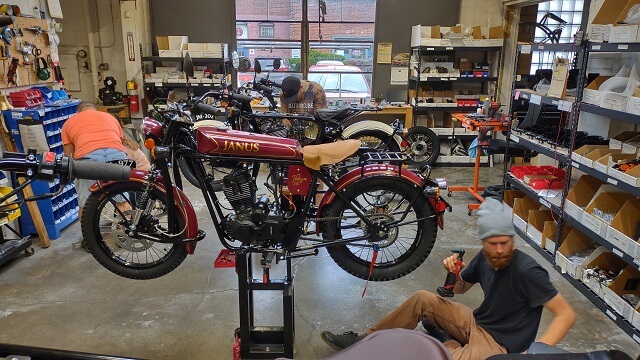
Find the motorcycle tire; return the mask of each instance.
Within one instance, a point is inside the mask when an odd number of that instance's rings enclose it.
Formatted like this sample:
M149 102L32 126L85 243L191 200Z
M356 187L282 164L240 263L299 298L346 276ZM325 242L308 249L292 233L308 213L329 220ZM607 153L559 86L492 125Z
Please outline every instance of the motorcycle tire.
M422 126L415 126L409 129L405 139L408 145L405 151L408 153L413 163L418 164L424 164L433 165L439 156L440 152L440 143L437 135L429 128Z
M83 216L81 222L82 234L93 256L103 267L116 274L126 278L142 280L158 278L170 272L183 262L187 255L184 244L150 242L152 241L127 238L123 231L123 226L117 223L118 212L114 209L135 208L135 199L142 195L145 185L137 182L127 182L112 185L105 191L94 192L89 197L83 209ZM166 204L166 195L154 187L150 193L149 201L158 201L162 206ZM180 230L184 226L185 222L180 211L176 211L170 216L178 216L176 220ZM164 210L156 218L170 215ZM150 249L154 251L139 256L141 250L146 251ZM154 261L142 264L135 261L144 261L150 259ZM104 229L110 229L112 233L100 233ZM153 206L153 210L162 210L162 207ZM108 204L113 205L113 209L105 209ZM158 256L158 260L153 260L153 256Z
M435 243L437 232L437 224L434 214L434 209L425 196L414 196L417 190L414 185L397 177L385 176L375 176L358 181L348 186L342 193L345 199L351 203L364 205L368 202L365 195L370 191L385 192L377 197L379 202L381 197L391 198L390 205L395 198L394 193L399 196L396 201L400 204L411 205L401 227L396 227L395 239L387 239L374 243L364 240L349 244L328 246L327 251L337 265L347 272L359 278L374 281L387 281L402 277L410 273L420 266L429 255ZM322 218L331 217L339 220L323 221L322 230L324 240L345 239L345 230L348 234L353 230L362 229L362 236L367 236L366 227L360 219L354 218L355 214L344 214L351 211L342 199L338 198L322 211ZM367 210L371 219L386 217L390 220L398 218L407 210L395 210L393 216L384 213L384 208L379 207ZM401 230L405 233L415 226L416 228L415 236L406 247L402 244L399 237ZM370 277L369 274L372 258L371 244L380 246L380 252ZM396 258L392 254L392 246L401 251L399 244L404 247L405 252ZM343 228L342 221L355 220L349 225L350 229ZM367 248L369 249L364 257L360 257ZM412 223L406 223L414 217L416 221ZM390 237L394 236L392 229Z
M379 130L369 130L365 129L365 130L358 131L350 135L348 139L355 139L365 143L369 141L375 142L375 146L370 147L376 151L399 152L401 151L400 147L396 140L392 138L389 134L383 131Z
M204 165L207 172L214 174L214 179L211 181L214 191L222 191L222 178L233 170L234 167L227 167L228 164L220 166L216 166L216 161L212 160L208 161L204 160ZM178 165L184 178L195 187L200 188L199 182L191 170L187 165L187 160L181 157L178 161ZM250 165L252 169L250 172L254 178L258 176L260 165L259 163L254 163ZM240 168L242 164L238 163L236 167Z

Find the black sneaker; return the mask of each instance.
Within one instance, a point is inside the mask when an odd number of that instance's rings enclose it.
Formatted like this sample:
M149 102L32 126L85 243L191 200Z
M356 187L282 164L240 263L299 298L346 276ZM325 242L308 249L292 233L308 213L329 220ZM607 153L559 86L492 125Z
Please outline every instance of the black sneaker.
M85 239L83 239L80 244L81 246L86 252L90 253L92 252Z
M322 340L334 350L341 350L346 348L352 345L366 336L366 334L359 334L352 331L349 331L339 335L334 334L328 331L322 331L321 336Z
M451 340L455 340L451 335L444 330L438 326L430 323L428 320L424 319L423 321L422 319L422 325L423 327L428 333L430 335L438 340L443 343Z

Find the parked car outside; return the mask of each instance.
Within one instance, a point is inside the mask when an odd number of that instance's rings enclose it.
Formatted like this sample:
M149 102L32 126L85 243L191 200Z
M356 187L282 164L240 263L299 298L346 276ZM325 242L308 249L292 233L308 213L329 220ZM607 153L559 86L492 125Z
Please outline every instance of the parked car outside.
M365 75L358 67L354 66L344 65L341 61L329 60L322 60L309 68L308 80L317 82L324 88L327 98L363 98L370 97L371 90L370 85Z

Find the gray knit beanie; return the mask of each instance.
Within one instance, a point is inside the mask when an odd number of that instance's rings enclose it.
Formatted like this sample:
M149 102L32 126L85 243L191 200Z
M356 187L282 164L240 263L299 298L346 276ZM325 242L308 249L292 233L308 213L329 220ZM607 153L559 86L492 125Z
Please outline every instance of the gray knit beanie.
M508 211L505 208L502 202L492 198L487 198L481 205L478 212L478 218L477 222L479 237L482 240L494 236L512 236L516 235L513 223Z

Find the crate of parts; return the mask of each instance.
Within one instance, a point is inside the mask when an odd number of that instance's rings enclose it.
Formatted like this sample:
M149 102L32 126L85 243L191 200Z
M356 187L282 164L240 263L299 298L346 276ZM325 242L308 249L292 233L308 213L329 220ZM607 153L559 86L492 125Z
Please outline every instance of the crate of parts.
M79 206L77 193L73 183L61 185L59 178L51 182L41 181L36 181L31 184L34 195L41 195L47 193L55 193L62 188L61 192L53 198L38 200L37 204L50 240L54 240L59 238L63 229L78 219ZM37 229L25 203L21 208L22 215L19 219L21 231L24 234L38 235Z
M19 151L24 153L18 123L19 120L32 120L38 122L42 122L48 145L51 151L57 154L62 154L63 150L61 132L64 122L71 116L76 113L80 100L69 100L60 106L44 107L36 109L15 109L3 111L6 127L10 131L13 138Z
M10 93L9 94L12 106L16 108L36 108L44 105L45 103L42 92L37 89L30 89L26 90L15 91Z

